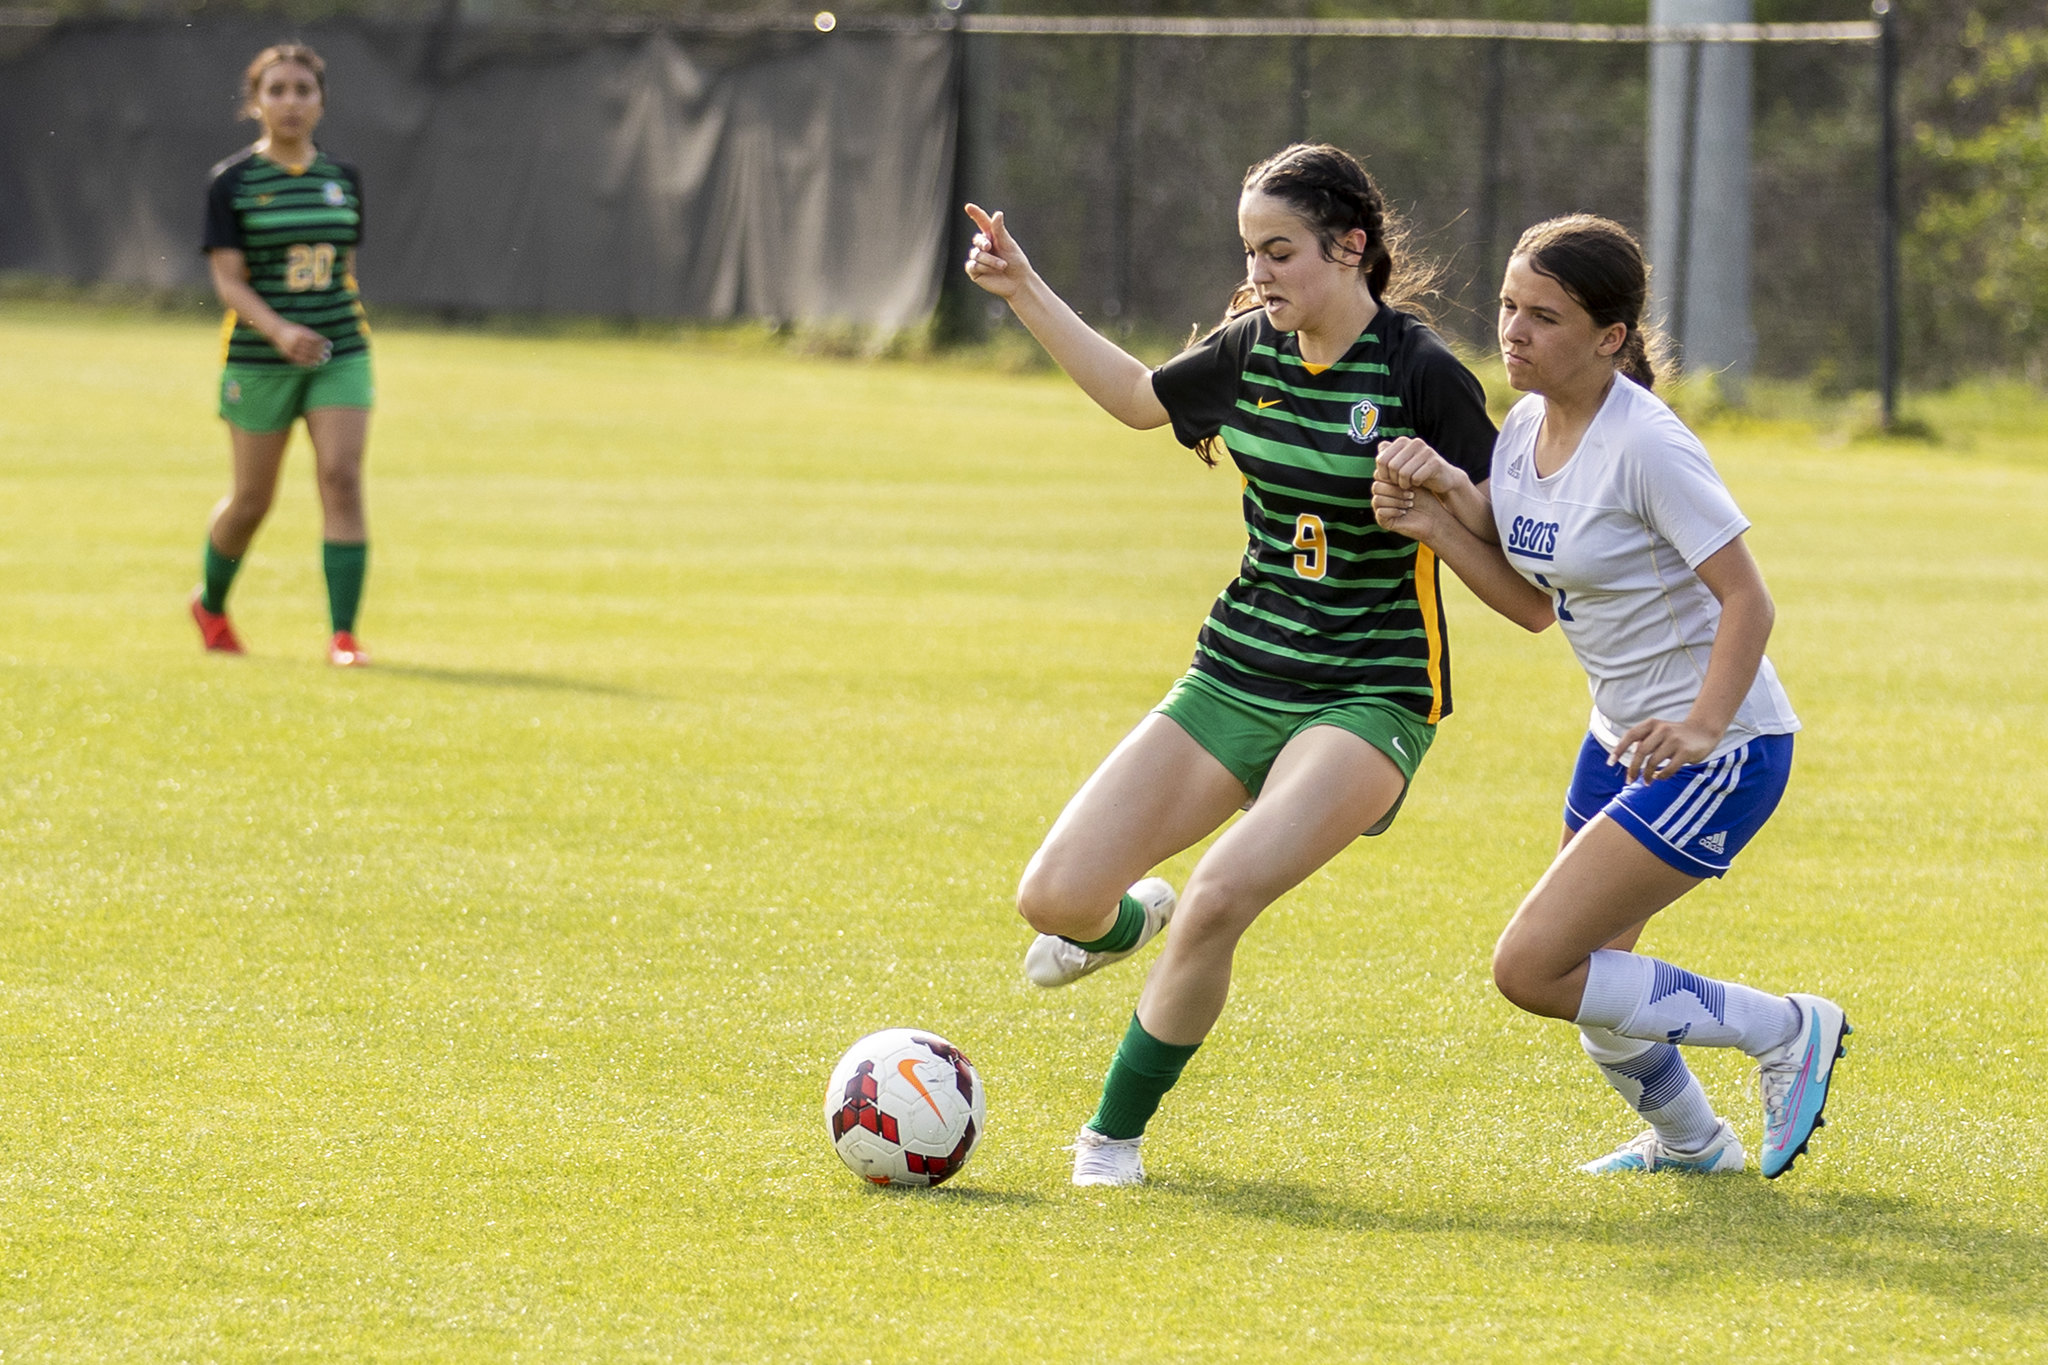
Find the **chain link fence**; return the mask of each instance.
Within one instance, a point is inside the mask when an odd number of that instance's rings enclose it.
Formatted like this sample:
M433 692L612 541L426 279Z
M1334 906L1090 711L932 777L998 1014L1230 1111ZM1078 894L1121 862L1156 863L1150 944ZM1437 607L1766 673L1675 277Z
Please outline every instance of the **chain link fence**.
M1117 331L1183 334L1216 321L1243 267L1234 217L1238 183L1248 165L1296 138L1333 142L1360 155L1411 229L1409 248L1437 266L1438 292L1424 301L1445 333L1478 350L1492 346L1493 300L1505 259L1521 229L1552 215L1582 210L1614 217L1645 237L1649 46L1642 42L1534 41L1503 37L969 33L963 34L963 192L1002 209L1036 265L1091 321ZM1877 57L1869 42L1760 42L1754 45L1752 302L1757 374L1867 389L1877 380L1879 244Z

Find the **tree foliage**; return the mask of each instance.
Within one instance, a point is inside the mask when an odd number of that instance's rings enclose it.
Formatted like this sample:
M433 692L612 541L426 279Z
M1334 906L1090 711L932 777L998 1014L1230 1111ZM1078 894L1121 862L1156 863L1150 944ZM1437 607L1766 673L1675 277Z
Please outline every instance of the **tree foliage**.
M1965 118L1979 110L1974 126L1923 119L1914 128L1917 150L1939 172L1939 185L1926 198L1915 220L1911 243L1916 281L1942 333L1976 336L2039 381L2048 373L2048 26L1995 34L1979 19L1963 35L1972 63L1949 83L1952 108Z

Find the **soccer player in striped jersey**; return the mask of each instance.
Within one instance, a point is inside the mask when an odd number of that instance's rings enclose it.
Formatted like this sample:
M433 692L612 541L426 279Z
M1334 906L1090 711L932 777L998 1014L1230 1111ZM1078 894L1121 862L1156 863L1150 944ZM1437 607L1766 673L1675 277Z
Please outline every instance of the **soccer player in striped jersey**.
M1747 1157L1733 1126L1715 1113L1678 1046L1736 1047L1759 1060L1764 1116L1760 1170L1771 1179L1788 1170L1822 1120L1834 1064L1850 1027L1837 1004L1813 994L1782 996L1697 974L1633 951L1649 919L1709 877L1720 877L1777 806L1786 784L1798 721L1765 651L1775 607L1742 537L1748 526L1699 441L1651 390L1656 374L1642 319L1649 277L1638 243L1621 225L1586 214L1535 225L1516 244L1500 295L1499 337L1510 384L1528 394L1506 417L1485 483L1415 440L1388 443L1374 500L1380 521L1433 547L1487 603L1534 632L1557 622L1590 678L1594 710L1565 799L1562 849L1505 929L1493 956L1496 985L1523 1010L1577 1023L1584 1048L1613 1086L1649 1124L1647 1132L1582 1171L1724 1173L1744 1170Z
M1237 942L1266 907L1360 837L1388 828L1451 700L1449 656L1434 553L1375 525L1371 505L1375 450L1394 437L1416 433L1482 481L1495 434L1478 383L1425 324L1401 309L1387 209L1377 187L1354 157L1331 146L1295 145L1250 168L1237 207L1247 271L1225 322L1155 372L1086 325L1037 275L1000 215L967 206L979 230L965 268L977 285L1002 298L1083 390L1111 414L1137 429L1165 426L1210 462L1224 453L1243 475L1247 552L1201 629L1191 669L1107 758L1069 803L1022 874L1018 911L1039 934L1025 956L1026 975L1041 987L1063 985L1134 952L1171 919L1173 927L1106 1076L1100 1107L1076 1138L1075 1184L1134 1185L1145 1178L1138 1146L1151 1116L1224 1009ZM1197 863L1180 898L1151 868L1213 833L1248 806Z
M212 170L203 243L216 291L226 309L219 413L229 426L233 486L211 515L200 583L189 604L207 650L239 654L244 650L226 614L226 595L251 542L272 504L291 427L302 416L312 443L323 516L323 556L332 630L328 658L336 666L362 666L370 659L353 632L367 565L367 535L361 481L373 387L364 317L354 276L355 251L362 237L363 193L356 170L321 153L311 137L325 109L324 65L312 48L291 43L266 49L246 68L243 113L262 124L262 137Z

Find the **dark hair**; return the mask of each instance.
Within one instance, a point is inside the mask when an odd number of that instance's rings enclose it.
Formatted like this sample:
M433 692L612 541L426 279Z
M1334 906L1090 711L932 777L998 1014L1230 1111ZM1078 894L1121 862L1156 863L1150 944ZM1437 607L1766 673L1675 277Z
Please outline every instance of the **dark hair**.
M1638 240L1621 224L1596 215L1574 214L1541 222L1524 232L1511 253L1542 275L1553 279L1590 315L1596 328L1603 329L1619 323L1627 329L1615 359L1618 369L1646 389L1653 388L1661 368L1665 349L1663 336L1643 321L1649 294L1649 268Z
M1325 259L1354 265L1362 271L1368 291L1376 302L1392 304L1427 289L1433 271L1414 272L1404 258L1407 231L1360 160L1330 144L1296 143L1249 167L1241 186L1245 192L1256 191L1277 198L1303 219L1316 234ZM1233 316L1257 302L1248 280L1239 284L1228 311ZM1365 249L1355 256L1343 240L1356 229L1366 233Z
M284 43L266 48L255 57L245 70L242 84L241 113L244 118L258 118L256 98L262 76L273 66L286 63L301 65L313 74L324 104L326 92L324 78L324 62L310 46L298 43Z
M1432 288L1438 274L1433 267L1417 264L1406 251L1407 227L1389 206L1374 180L1357 157L1331 144L1294 143L1250 167L1243 178L1242 191L1266 194L1282 202L1312 229L1327 260L1357 267L1374 302L1419 312L1414 299ZM1225 322L1257 306L1257 295L1248 278L1238 282L1225 311ZM1195 448L1205 463L1215 465L1218 440L1212 437ZM1364 251L1355 253L1345 240L1354 231L1365 232Z

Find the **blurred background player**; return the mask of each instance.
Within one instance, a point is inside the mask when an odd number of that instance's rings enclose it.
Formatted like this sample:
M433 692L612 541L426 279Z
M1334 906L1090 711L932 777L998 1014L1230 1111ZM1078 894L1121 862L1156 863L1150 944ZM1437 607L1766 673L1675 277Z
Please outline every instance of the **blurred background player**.
M1235 945L1263 910L1359 837L1387 829L1450 701L1448 656L1433 553L1376 526L1371 511L1374 453L1383 439L1414 432L1483 481L1494 436L1479 384L1426 325L1395 306L1395 250L1381 193L1355 158L1331 146L1294 145L1248 171L1237 210L1248 273L1223 324L1155 372L1092 329L1039 278L999 214L966 207L978 228L965 270L980 287L1001 298L1091 399L1132 428L1172 425L1176 437L1211 462L1220 446L1243 475L1248 544L1239 575L1220 595L1199 637L1192 668L1104 761L1062 812L1020 880L1018 911L1040 934L1026 954L1026 974L1040 986L1061 986L1135 951L1171 919L1173 928L1108 1072L1099 1109L1078 1135L1073 1180L1078 1185L1133 1185L1145 1178L1138 1145L1150 1117L1220 1015L1229 990ZM1217 830L1250 801L1249 811L1202 856L1180 898L1149 870Z
M262 137L212 170L203 246L218 297L227 309L219 412L228 424L232 453L232 490L213 510L204 554L203 579L190 604L207 650L239 654L244 650L226 615L226 597L238 568L273 501L292 424L302 416L313 446L323 521L323 558L332 630L328 660L338 666L361 666L370 660L353 633L367 566L367 536L361 482L373 388L365 322L353 271L363 223L363 193L356 170L321 153L311 139L325 109L324 64L309 46L289 44L267 48L249 64L243 83L243 114L261 123Z
M1761 1173L1774 1178L1789 1168L1821 1122L1835 1061L1849 1027L1839 1006L1816 995L1781 996L1706 977L1632 951L1649 919L1709 877L1720 877L1775 810L1787 782L1798 721L1765 651L1775 607L1742 536L1748 525L1696 437L1650 389L1657 378L1643 322L1649 274L1636 239L1608 219L1579 214L1535 225L1519 239L1502 284L1497 328L1509 383L1528 394L1507 416L1484 484L1414 439L1388 443L1374 505L1382 523L1430 544L1489 605L1535 632L1558 622L1593 686L1593 716L1565 799L1563 847L1500 937L1493 976L1506 998L1531 1013L1577 1022L1585 1050L1651 1129L1582 1171L1740 1172L1747 1156L1731 1124L1716 1115L1676 1046L1737 1047L1759 1061L1764 1117Z

